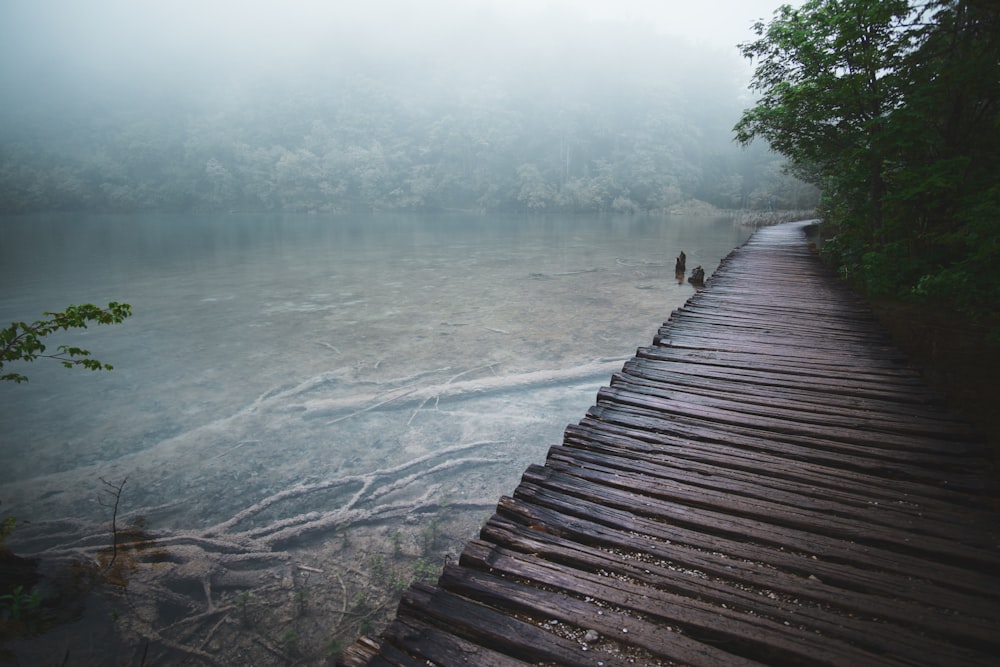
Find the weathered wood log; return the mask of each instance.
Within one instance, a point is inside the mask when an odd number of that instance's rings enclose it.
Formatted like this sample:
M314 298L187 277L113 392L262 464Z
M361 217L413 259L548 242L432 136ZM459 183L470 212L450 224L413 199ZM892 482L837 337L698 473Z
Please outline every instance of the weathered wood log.
M444 590L417 583L404 593L400 606L400 612L410 618L433 624L466 641L489 649L492 655L503 654L522 662L515 663L512 659L508 664L544 662L569 665L576 664L582 654L578 643L550 633L524 617L518 618L504 611L500 611L483 602ZM419 641L419 636L398 642L401 648L410 649Z
M697 266L696 268L692 270L690 277L688 279L689 283L697 287L703 286L705 282L705 271L701 266Z

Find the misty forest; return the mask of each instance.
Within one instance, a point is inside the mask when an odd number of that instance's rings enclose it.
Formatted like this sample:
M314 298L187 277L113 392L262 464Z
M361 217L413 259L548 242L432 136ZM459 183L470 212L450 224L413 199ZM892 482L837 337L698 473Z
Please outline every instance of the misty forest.
M269 44L242 46L240 63L227 62L236 45L206 44L208 63L191 54L178 64L176 54L146 53L137 34L126 62L109 62L97 44L65 43L73 67L50 70L45 59L9 75L0 125L0 211L262 211L340 212L362 210L435 210L611 212L663 211L692 198L723 208L806 208L815 203L815 191L781 172L781 160L761 145L743 151L734 141L730 127L745 104L746 78L735 53L703 49L630 25L594 24L571 18L525 27L522 22L473 16L412 16L419 29L401 35L396 27L412 17L373 15L371 25L333 26L307 62L297 58L280 66L265 60ZM45 47L7 43L2 48L19 53Z
M379 633L410 583L435 580L520 478L592 404L596 391L697 287L674 269L678 253L708 274L761 223L822 217L821 256L866 296L949 318L984 351L1000 329L1000 7L990 0L814 0L750 11L745 3L566 2L287 2L166 2L11 0L0 4L0 321L0 394L0 662L16 664L329 664L360 635ZM655 13L657 21L626 14L637 7Z

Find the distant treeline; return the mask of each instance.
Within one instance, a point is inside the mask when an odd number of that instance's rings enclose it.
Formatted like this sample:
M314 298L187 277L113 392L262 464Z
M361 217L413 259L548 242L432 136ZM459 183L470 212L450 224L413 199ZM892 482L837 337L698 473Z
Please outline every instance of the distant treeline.
M261 84L251 88L235 84L199 101L123 95L89 96L69 106L24 104L6 119L0 146L0 213L46 210L103 211L344 211L361 209L604 212L664 211L685 200L698 199L724 209L807 208L816 205L816 190L782 171L783 160L760 145L743 150L732 140L731 128L739 116L738 89L719 91L716 100L671 86L620 81L611 89L604 81L567 90L521 89L492 80L429 93L359 74L329 76L322 84L295 82Z

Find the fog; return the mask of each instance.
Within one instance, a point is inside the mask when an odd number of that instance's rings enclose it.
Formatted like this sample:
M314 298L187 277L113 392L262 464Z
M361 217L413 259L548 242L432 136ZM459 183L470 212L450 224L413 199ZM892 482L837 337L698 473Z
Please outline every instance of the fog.
M265 0L154 1L103 0L81 3L68 0L7 0L0 9L4 79L16 73L23 82L33 80L60 70L98 78L173 75L180 84L209 72L219 75L261 75L296 66L318 71L328 65L322 58L377 55L380 60L397 63L413 58L425 62L456 57L481 67L493 57L507 58L519 51L536 52L601 34L600 42L636 46L653 35L661 42L723 52L732 66L740 63L735 44L748 38L754 21L771 16L775 2L730 0L699 3L649 0L571 0L551 2L524 0L436 0L429 2L378 0L363 2L304 0L276 3ZM654 52L645 69L667 76ZM686 59L685 66L692 67L705 53Z
M417 3L406 0L347 3L297 0L288 3L224 1L130 2L126 0L97 0L92 2L9 0L0 9L1 73L8 103L40 96L51 100L98 95L106 86L126 88L136 94L177 95L203 94L237 82L321 78L333 71L367 72L399 80L413 78L426 86L443 75L463 74L463 79L515 78L528 88L543 82L591 80L595 72L631 79L642 77L709 88L724 84L726 90L713 92L722 99L746 81L746 71L734 45L749 36L752 21L768 14L769 3L717 2L697 4L674 2L477 2L441 0ZM731 69L729 80L719 74Z
M731 129L747 101L748 64L740 58L735 42L751 38L750 24L769 14L763 3L685 3L317 2L30 2L4 2L0 14L0 213L52 210L132 211L137 210L309 211L362 210L661 211L692 198L723 208L802 207L815 195L781 173L779 161L760 144L744 150L734 144Z

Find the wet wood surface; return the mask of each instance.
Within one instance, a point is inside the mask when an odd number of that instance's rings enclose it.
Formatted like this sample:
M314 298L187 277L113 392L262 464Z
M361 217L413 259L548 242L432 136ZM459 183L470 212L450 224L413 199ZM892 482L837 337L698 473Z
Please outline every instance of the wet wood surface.
M807 248L803 222L762 229L726 259L709 281L599 392L596 403L550 452L544 466L530 466L512 496L501 498L494 515L434 586L416 584L405 593L394 622L378 638L363 638L340 657L344 666L379 665L995 665L1000 655L1000 508L990 454L971 426L951 414L880 329L864 302L838 284Z

